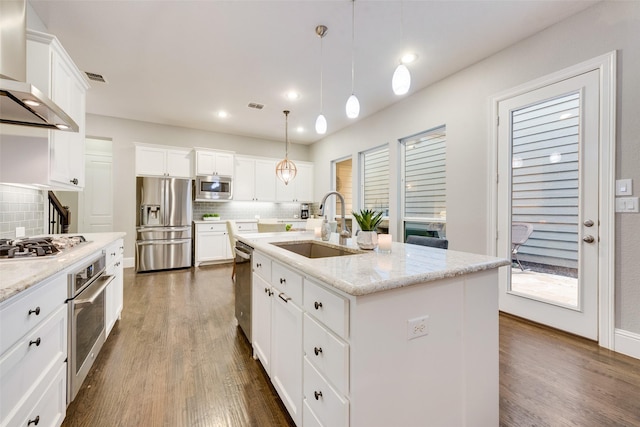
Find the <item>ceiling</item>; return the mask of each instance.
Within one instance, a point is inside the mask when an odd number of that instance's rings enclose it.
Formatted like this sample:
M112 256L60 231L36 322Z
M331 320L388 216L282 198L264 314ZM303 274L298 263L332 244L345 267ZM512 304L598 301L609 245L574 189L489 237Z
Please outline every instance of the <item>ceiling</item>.
M156 1L80 1L28 0L50 33L56 35L81 70L103 75L108 83L92 82L87 97L87 113L276 140L284 140L284 109L290 109L289 136L293 143L310 144L322 138L313 129L320 110L320 65L323 69L323 109L330 134L391 105L441 79L593 5L596 1L528 1L524 0L498 1L454 1L312 0L248 1L244 0ZM403 51L417 52L418 60L408 65L412 78L411 90L407 95L395 96L391 88L391 77ZM362 106L359 119L347 119L344 104L351 93L352 27L352 5L355 9L354 62L354 88ZM321 41L314 31L319 23L328 26L321 53ZM284 96L289 89L299 92L301 98L291 101ZM248 108L250 102L265 104L262 110ZM220 110L228 111L228 117L221 119L215 114Z

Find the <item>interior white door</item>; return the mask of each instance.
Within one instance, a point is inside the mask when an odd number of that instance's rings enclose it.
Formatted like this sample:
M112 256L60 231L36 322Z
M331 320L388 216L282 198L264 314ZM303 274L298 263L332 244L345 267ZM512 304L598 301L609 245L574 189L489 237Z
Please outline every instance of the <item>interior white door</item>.
M111 152L88 152L85 156L85 163L86 167L85 174L85 186L84 191L80 193L79 206L81 207L83 220L80 232L109 232L113 231L113 164ZM110 145L110 141L95 140L100 146Z
M499 114L498 141L498 254L512 260L512 223L531 224L533 231L526 243L518 251L518 258L529 260L522 269L516 263L502 274L500 286L500 310L591 339L598 340L598 276L600 235L599 230L599 144L600 140L599 107L599 71L595 70L501 101L498 106ZM557 300L539 291L555 278L562 278L566 286L574 286L573 299L565 301ZM529 281L529 287L520 284L523 277Z

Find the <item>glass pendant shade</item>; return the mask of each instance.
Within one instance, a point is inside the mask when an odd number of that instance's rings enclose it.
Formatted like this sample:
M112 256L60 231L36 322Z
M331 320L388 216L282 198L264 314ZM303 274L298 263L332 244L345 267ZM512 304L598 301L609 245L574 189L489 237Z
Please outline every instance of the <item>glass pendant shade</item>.
M321 113L317 118L315 125L315 129L318 134L325 134L327 130L327 122L325 116Z
M350 118L357 118L359 115L360 110L360 106L358 98L353 93L348 99L346 103L346 107L345 108L347 117Z
M392 79L392 86L393 92L397 95L404 95L409 91L411 82L411 78L410 73L408 69L404 64L399 64L394 73Z
M279 179L286 185L296 177L297 173L297 169L296 165L292 161L287 158L285 158L278 163L276 167L276 174Z

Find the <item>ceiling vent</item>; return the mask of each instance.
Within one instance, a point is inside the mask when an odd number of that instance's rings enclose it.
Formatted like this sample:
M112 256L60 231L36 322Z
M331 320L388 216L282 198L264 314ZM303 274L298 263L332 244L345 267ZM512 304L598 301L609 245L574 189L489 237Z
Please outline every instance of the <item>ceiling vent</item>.
M258 109L256 110L261 110L264 108L264 104L257 103L251 102L248 105L249 108Z
M104 77L100 74L88 72L85 72L89 80L103 83L107 83L107 82Z

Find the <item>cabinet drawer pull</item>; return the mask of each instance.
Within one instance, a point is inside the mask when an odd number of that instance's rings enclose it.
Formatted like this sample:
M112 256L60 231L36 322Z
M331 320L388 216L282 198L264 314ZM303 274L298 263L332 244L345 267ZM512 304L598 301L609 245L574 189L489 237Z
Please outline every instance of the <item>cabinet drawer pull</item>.
M322 302L316 302L318 301L314 302L314 306L316 310L317 310L323 307Z
M29 420L27 426L30 426L31 424L38 425L40 419L39 415L37 416L33 420Z
M314 352L316 356L317 356L323 352L322 348L320 347L314 347Z
M41 338L39 337L35 340L31 340L29 343L29 347L34 344L35 344L37 348L41 343Z
M261 268L262 264L260 263L256 263L256 268Z
M323 395L321 391L314 391L314 396L316 400L319 400Z
M281 283L279 284L286 284L286 279L284 278L280 278L279 282Z
M78 185L78 181L79 182L77 178L73 178L75 179L70 180L71 183L75 185Z
M32 310L31 309L28 311L28 315L35 314L36 316L39 315L41 310L39 306Z
M281 299L286 303L288 303L289 300L291 300L291 297L289 297L285 294L283 293L281 293L278 295L280 299ZM284 298L283 296L284 294Z

